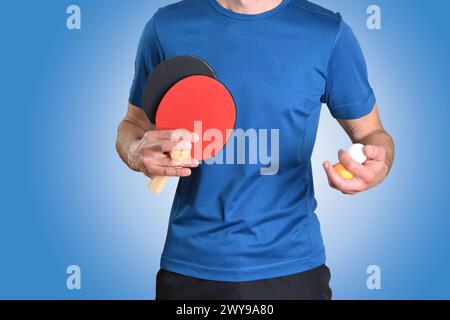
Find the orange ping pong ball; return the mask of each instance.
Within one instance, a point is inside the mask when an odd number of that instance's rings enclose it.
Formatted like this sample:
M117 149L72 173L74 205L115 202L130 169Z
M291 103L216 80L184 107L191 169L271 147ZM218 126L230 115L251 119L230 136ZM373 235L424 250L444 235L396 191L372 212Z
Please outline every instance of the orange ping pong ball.
M350 180L354 177L352 173L347 170L346 169L341 163L337 163L334 167L335 169L342 178L346 180Z
M189 158L190 158L191 151L181 150L174 150L170 152L170 155L171 159L177 162L182 162Z
M359 144L354 144L349 147L348 152L350 156L351 156L353 160L361 164L365 162L367 158L364 153L364 146L365 145L357 143ZM350 180L353 179L354 175L350 172L340 163L339 163L334 166L335 169L342 178L346 180Z
M176 162L183 162L191 157L191 153L192 146L191 142L187 141L181 141L171 150L170 155L171 159Z

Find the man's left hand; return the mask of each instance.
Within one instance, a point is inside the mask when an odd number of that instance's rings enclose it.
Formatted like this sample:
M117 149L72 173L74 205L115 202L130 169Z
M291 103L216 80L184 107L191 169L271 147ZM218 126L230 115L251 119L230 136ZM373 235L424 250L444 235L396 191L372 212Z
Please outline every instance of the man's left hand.
M354 178L350 180L346 180L341 177L330 162L325 161L323 165L326 172L329 184L333 188L340 191L345 194L352 195L356 194L374 187L383 182L388 173L389 168L386 162L386 152L384 148L378 146L366 145L364 148L364 152L367 157L366 163L360 164L352 159L348 152L343 150L339 150L339 161L346 169L354 175Z

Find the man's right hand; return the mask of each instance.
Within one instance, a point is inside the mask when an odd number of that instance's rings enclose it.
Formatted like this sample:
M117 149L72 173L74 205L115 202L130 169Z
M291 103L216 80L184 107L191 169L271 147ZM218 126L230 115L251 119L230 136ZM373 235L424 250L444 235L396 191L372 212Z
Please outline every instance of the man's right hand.
M116 144L117 151L122 160L133 170L142 172L147 176L151 178L158 176L178 176L182 177L189 176L191 172L190 168L197 167L199 162L190 158L180 162L173 161L168 154L172 151L189 151L192 147L192 143L198 141L198 135L184 130L175 130L171 131L163 130L156 130L155 125L150 122L142 109L129 103L127 113L125 117L119 125Z
M185 177L191 174L190 168L196 168L199 164L198 160L189 158L182 162L177 162L170 158L169 153L172 151L190 151L192 147L192 143L197 142L199 138L197 134L184 130L180 129L178 130L153 130L146 132L141 140L137 140L130 144L128 152L128 165L135 170L143 173L147 176L151 178L158 176L172 176Z

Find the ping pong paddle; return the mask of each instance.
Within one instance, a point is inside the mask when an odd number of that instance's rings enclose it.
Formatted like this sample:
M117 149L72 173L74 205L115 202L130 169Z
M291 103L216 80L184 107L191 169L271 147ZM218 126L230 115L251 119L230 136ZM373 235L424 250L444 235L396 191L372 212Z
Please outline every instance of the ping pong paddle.
M198 142L194 143L191 152L190 156L200 161L210 159L220 152L231 135L235 125L236 117L235 103L232 96L225 86L217 80L207 76L201 75L195 75L184 78L171 87L164 96L160 103L156 113L156 126L158 130L169 130L184 129L198 134L200 138ZM149 186L152 191L159 193L163 188L168 178L160 177L153 179ZM189 154L181 152L171 156L177 158L176 161L183 161L185 157L189 157Z
M189 76L196 75L202 75L211 77L216 79L213 69L203 60L194 56L178 56L164 61L157 65L148 76L143 92L142 103L143 108L147 116L151 123L155 124L156 112L159 105L163 97L170 88L179 81Z
M213 69L204 61L198 57L185 55L186 56L178 56L166 60L157 65L149 75L144 88L142 100L142 105L146 115L150 122L155 124L156 120L156 112L163 97L171 87L179 81L189 76L196 75L203 75L216 79ZM149 186L152 191L157 192L160 185L163 186L168 177L158 177L153 179ZM174 153L170 155L181 157L181 154Z

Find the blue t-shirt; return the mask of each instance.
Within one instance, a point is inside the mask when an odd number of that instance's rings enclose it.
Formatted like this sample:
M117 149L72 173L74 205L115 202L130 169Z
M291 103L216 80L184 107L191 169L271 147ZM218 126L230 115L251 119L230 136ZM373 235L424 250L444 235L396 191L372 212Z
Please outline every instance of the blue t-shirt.
M257 15L238 14L224 8L214 0L186 0L160 9L147 24L140 41L136 61L136 69L130 97L130 104L141 107L142 90L149 72L161 61L178 55L193 55L201 58L211 65L220 81L224 83L234 97L237 111L236 128L245 131L249 129L267 129L268 140L272 139L271 130L278 130L279 154L276 174L260 174L267 165L261 161L230 164L202 164L188 177L180 179L171 212L166 242L161 261L161 267L173 272L199 278L223 281L248 281L288 275L318 267L325 262L324 246L317 217L311 165L311 156L316 136L322 103L326 104L336 119L358 119L370 113L376 100L369 84L363 53L352 31L339 15L304 0L285 0L273 10ZM244 144L247 152L250 145Z

